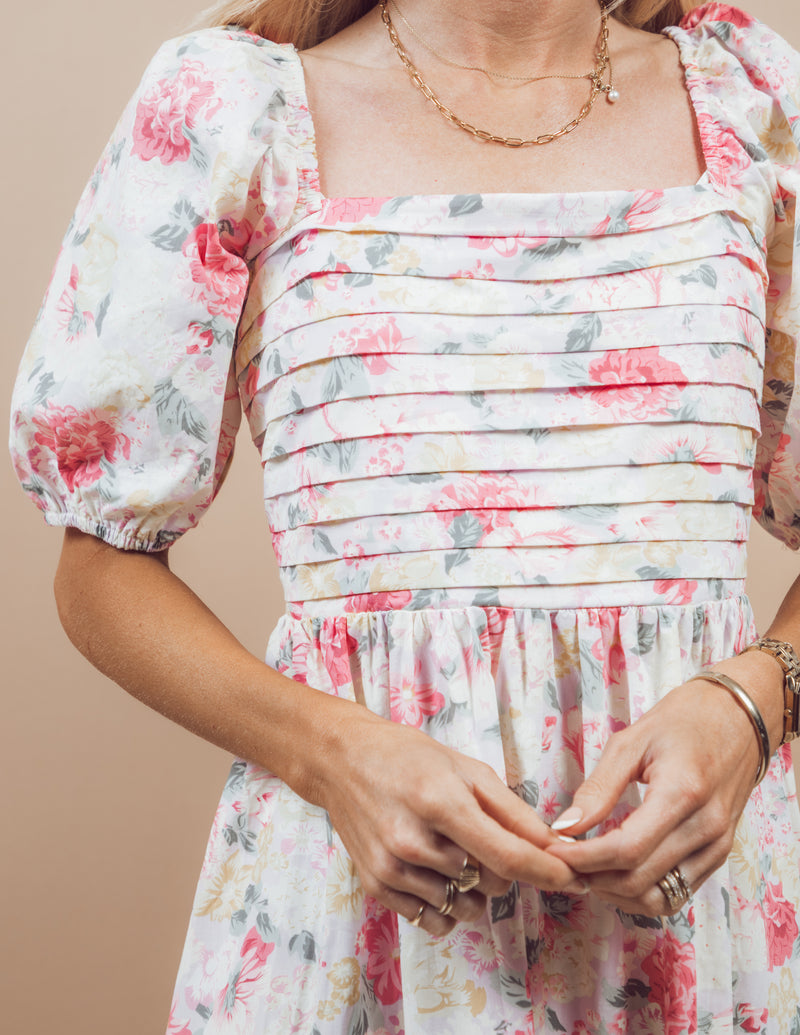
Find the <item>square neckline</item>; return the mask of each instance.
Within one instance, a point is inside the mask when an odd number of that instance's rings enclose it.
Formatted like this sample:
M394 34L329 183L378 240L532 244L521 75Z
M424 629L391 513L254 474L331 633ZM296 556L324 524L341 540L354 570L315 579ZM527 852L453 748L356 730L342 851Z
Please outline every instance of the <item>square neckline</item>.
M714 178L711 170L713 150L708 148L701 118L703 106L695 92L698 88L696 68L686 52L686 34L680 25L664 27L659 34L672 40L676 47L693 116L695 131L700 142L701 155L705 166L697 181L691 184L682 184L665 187L609 188L596 190L539 192L511 191L412 192L404 195L328 195L322 190L316 128L309 102L306 72L300 52L294 44L286 44L293 58L296 87L295 101L307 125L305 151L308 157L307 180L310 190L321 206L361 202L383 203L417 201L435 204L459 197L478 194L485 201L495 199L498 203L515 199L527 199L529 203L550 199L598 199L604 197L635 197L655 194L667 199L714 189Z

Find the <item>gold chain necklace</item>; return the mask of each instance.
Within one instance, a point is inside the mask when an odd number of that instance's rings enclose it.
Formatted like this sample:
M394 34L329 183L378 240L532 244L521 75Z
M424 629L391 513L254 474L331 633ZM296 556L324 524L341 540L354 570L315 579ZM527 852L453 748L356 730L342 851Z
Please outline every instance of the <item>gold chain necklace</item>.
M577 74L557 74L537 75L529 74L515 75L495 71L479 66L468 65L459 63L449 58L438 51L425 39L421 35L408 20L399 7L396 0L389 0L396 13L414 37L418 40L420 44L442 62L452 67L464 70L479 72L490 78L511 80L526 84L552 79L578 80L583 79L591 80L597 72L597 68L585 73ZM608 65L610 73L610 60Z
M595 69L584 76L545 76L532 78L588 78L591 85L589 97L576 117L554 132L542 134L532 138L504 137L479 128L461 119L439 99L430 86L426 83L406 52L397 34L388 9L389 0L380 0L381 16L392 44L414 84L448 121L480 140L514 148L547 144L571 132L588 116L598 95L604 92L609 102L614 103L619 97L618 91L614 89L610 55L608 48L609 29L607 12L601 3L601 27ZM493 74L482 68L463 66L455 66L482 72L488 75ZM608 70L608 83L602 80Z

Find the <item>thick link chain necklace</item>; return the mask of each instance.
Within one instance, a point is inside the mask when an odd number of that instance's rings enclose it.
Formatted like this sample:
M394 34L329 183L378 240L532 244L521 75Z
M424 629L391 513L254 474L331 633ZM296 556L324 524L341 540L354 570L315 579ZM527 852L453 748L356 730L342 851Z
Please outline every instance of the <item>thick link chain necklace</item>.
M463 66L442 57L409 26L414 35L435 55L450 65L472 71L479 71L486 75L532 82L554 78L576 79L585 78L590 81L590 94L577 116L556 131L542 134L532 138L504 137L479 128L463 120L444 104L425 81L407 54L397 34L388 9L389 0L380 0L381 16L392 44L414 84L445 118L459 128L480 140L515 148L549 143L571 132L588 116L599 94L604 93L610 103L614 103L619 97L618 91L614 88L610 54L608 49L609 29L606 9L601 3L601 27L594 71L581 75L513 76L493 72L477 66ZM603 82L607 71L609 82ZM400 11L401 18L408 23Z

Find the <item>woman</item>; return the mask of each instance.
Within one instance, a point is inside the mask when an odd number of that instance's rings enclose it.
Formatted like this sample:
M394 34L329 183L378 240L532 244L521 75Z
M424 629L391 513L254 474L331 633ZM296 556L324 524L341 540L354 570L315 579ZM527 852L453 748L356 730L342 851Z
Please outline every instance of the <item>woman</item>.
M800 639L800 587L790 591L768 633L784 653L757 639L742 585L748 514L798 546L798 443L791 410L791 361L797 326L792 263L800 60L776 35L734 8L713 4L689 13L631 5L612 16L590 0L512 2L334 4L315 22L298 3L226 6L219 19L253 28L209 28L165 45L153 61L79 205L17 383L14 451L22 480L51 523L67 527L56 589L63 623L78 648L135 696L237 755L208 846L170 1021L170 1032L790 1031L798 1015L798 816L786 742L797 726L791 677ZM229 460L242 405L264 464L267 509L288 602L263 663L249 655L167 566L167 549L213 499Z

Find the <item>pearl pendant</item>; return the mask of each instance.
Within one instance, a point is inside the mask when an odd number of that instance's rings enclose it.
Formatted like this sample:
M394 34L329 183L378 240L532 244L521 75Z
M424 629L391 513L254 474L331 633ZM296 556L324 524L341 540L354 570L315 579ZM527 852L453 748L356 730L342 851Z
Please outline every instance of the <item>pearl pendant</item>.
M607 101L612 104L616 103L619 99L620 95L618 91L614 88L610 88L606 92Z

